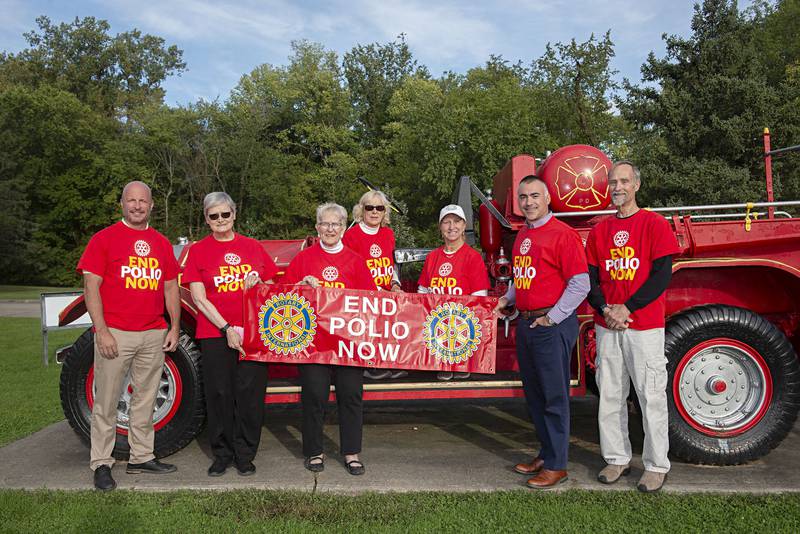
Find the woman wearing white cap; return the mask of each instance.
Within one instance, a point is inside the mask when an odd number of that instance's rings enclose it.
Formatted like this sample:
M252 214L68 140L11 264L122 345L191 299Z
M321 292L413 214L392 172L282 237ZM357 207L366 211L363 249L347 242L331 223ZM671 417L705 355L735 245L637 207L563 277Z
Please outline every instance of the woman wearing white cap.
M432 251L426 258L418 283L418 293L487 296L490 285L486 267L481 254L465 243L466 218L463 210L459 205L451 204L441 209L439 216L439 227L444 241L444 245ZM436 376L441 380L448 380L454 377L453 372L441 372ZM456 373L456 378L467 378L470 373Z

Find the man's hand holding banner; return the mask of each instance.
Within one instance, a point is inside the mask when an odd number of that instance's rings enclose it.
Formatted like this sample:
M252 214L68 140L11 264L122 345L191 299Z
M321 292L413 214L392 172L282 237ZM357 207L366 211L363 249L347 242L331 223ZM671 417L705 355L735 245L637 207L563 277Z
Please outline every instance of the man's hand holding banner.
M498 321L492 312L497 299L484 297L400 293L286 285L262 285L244 292L244 348L249 360L291 364L314 363L378 368L485 373L495 373L495 345Z

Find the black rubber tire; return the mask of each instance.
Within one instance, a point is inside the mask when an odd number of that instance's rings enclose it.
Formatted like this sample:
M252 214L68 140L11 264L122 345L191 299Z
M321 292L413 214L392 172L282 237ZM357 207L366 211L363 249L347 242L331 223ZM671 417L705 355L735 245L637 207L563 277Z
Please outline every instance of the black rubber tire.
M800 405L800 364L791 343L780 330L763 317L749 310L726 305L707 305L683 312L670 318L666 326L665 351L668 361L669 380L667 390L669 410L669 429L670 451L676 456L693 463L720 465L734 465L758 459L780 444L795 423ZM683 417L677 407L673 391L676 370L680 361L691 349L702 343L717 338L729 338L748 345L762 356L770 372L773 390L766 413L757 424L739 434L722 438L707 435L692 427Z
M190 337L182 331L178 348L168 355L174 362L180 375L182 384L182 398L176 412L168 423L155 432L154 454L158 458L169 456L189 444L202 429L205 422L205 404L203 390L200 351ZM94 362L93 333L91 329L84 332L75 342L64 360L60 377L60 396L63 411L68 422L85 444L90 445L91 414L86 394L86 382L88 373ZM127 435L117 432L113 457L119 460L127 460L129 453Z

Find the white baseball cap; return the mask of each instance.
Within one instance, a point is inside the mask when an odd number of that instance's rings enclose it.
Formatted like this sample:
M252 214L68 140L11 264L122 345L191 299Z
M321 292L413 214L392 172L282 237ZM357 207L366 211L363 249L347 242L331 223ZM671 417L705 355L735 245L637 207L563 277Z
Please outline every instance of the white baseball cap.
M446 216L450 214L454 214L461 218L462 220L466 221L465 214L461 206L454 204L450 204L441 209L439 216L439 222L441 223L442 219Z

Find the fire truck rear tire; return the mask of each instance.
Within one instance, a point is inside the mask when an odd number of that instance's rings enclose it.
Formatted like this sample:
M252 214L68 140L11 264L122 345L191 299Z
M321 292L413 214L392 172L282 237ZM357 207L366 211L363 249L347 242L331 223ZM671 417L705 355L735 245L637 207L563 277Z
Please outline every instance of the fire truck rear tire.
M763 317L751 311L733 306L709 305L685 311L671 318L666 326L665 352L668 359L668 380L669 429L670 451L676 456L691 462L718 465L736 465L762 457L779 444L793 427L800 407L800 365L791 343L777 327Z
M156 403L154 415L155 436L154 453L157 458L168 456L188 445L203 427L205 420L205 406L202 381L200 352L191 337L181 331L178 348L173 353L166 353L165 363ZM60 399L66 419L84 443L90 445L91 409L93 394L94 335L90 328L77 339L63 363L60 379ZM118 424L113 457L119 460L127 460L129 451L126 426ZM124 393L119 406L125 406Z

